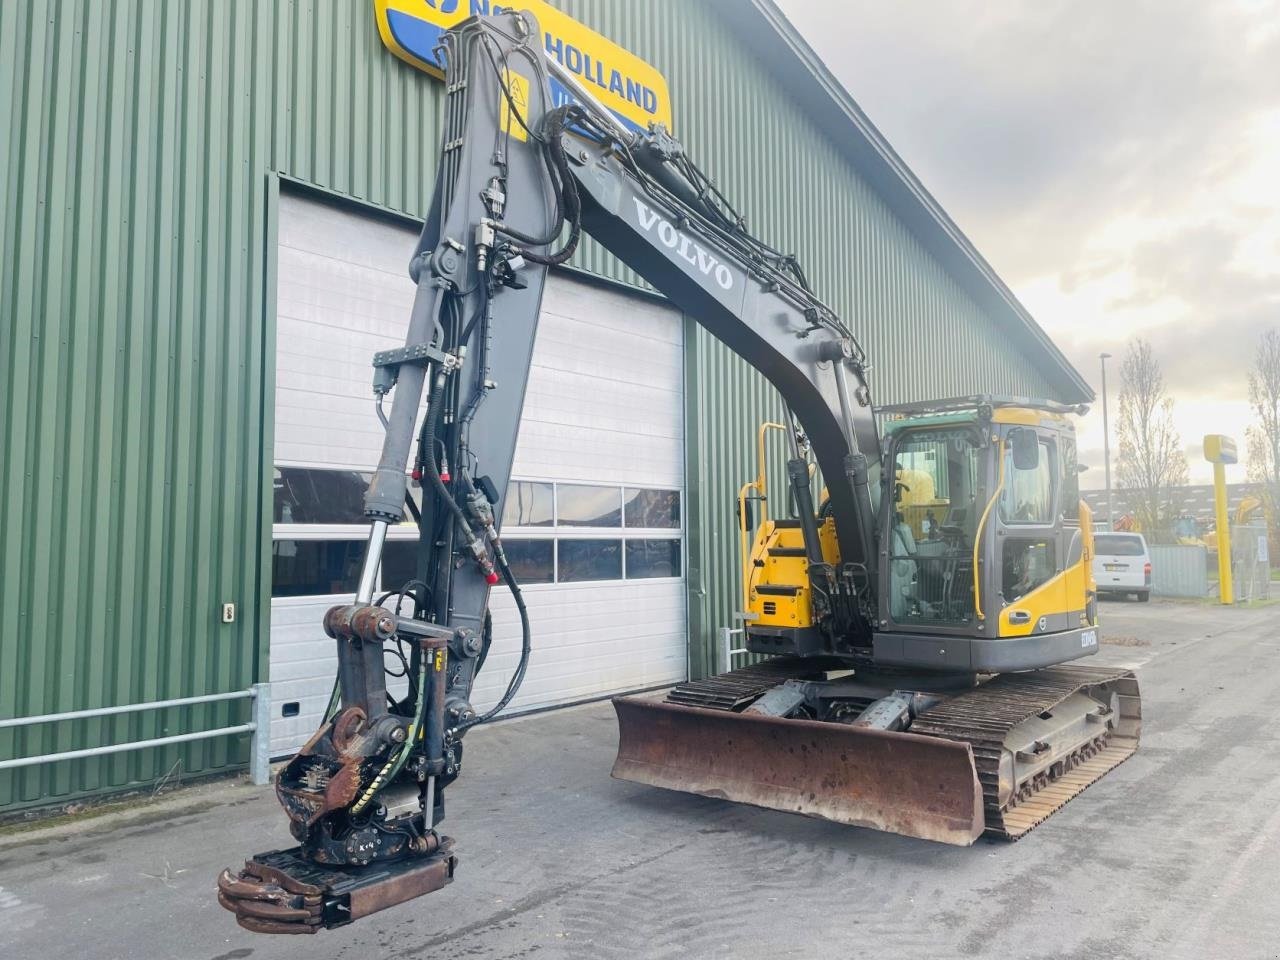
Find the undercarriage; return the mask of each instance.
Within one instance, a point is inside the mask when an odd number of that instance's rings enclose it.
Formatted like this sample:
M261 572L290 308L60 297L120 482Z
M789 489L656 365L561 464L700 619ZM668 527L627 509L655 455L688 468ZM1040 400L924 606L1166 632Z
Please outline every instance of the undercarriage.
M838 659L776 658L705 680L682 683L661 700L632 695L614 700L620 727L619 755L612 772L616 778L967 846L983 834L1012 841L1019 838L1137 750L1141 719L1138 681L1128 670L1071 666L993 676L912 672L871 666L854 668Z

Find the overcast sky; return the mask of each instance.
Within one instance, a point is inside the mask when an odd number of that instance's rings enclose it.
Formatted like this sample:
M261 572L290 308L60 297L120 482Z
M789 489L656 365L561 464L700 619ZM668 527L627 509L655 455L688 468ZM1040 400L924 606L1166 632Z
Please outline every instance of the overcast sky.
M936 0L776 0L906 162L1099 393L1099 352L1109 351L1108 384L1113 403L1123 349L1134 334L1151 340L1169 383L1194 483L1211 479L1199 445L1204 432L1229 432L1242 446L1247 422L1246 372L1262 329L1280 324L1280 0L1170 0L1097 2ZM1080 427L1085 486L1103 485L1101 403ZM1229 468L1229 480L1244 480L1244 467Z

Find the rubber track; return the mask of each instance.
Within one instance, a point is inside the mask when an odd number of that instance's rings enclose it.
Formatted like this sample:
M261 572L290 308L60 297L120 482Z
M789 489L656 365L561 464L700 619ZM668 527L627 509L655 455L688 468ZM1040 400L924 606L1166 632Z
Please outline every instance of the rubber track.
M966 693L951 698L918 716L909 732L968 742L971 746L983 794L987 836L1016 841L1137 750L1138 742L1138 691L1136 679L1130 670L1069 666L1059 666L1026 673L1003 674ZM1052 707L1084 688L1109 683L1116 683L1121 705L1119 723L1107 746L1015 805L1002 808L998 800L998 767L1005 737L1018 724Z
M664 702L709 709L735 711L751 703L770 689L789 679L804 677L814 672L814 667L789 658L775 658L704 679L681 683L668 692Z

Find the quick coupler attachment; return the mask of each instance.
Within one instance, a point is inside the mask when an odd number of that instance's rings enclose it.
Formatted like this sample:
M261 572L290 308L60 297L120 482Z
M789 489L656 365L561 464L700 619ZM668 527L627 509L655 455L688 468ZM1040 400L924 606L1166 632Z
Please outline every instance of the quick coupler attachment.
M218 902L235 915L239 925L252 932L278 934L314 934L320 930L333 928L442 888L452 880L457 863L451 838L440 838L434 852L393 862L377 862L361 868L325 867L305 858L300 847L260 854L247 861L238 875L225 869L218 880Z

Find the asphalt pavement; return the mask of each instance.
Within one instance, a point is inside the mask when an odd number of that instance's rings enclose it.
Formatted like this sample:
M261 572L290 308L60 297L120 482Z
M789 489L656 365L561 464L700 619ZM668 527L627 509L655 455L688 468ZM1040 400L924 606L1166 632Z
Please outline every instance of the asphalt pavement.
M446 832L456 838L461 859L456 881L441 892L317 937L266 937L241 931L213 899L215 874L255 852L291 844L271 790L229 780L194 788L140 809L0 838L0 956L24 960L51 958L232 960L286 958L728 958L891 956L915 958L1280 958L1280 607L1226 610L1196 604L1111 602L1103 606L1105 643L1095 661L1137 666L1144 694L1144 730L1140 752L1016 845L985 840L960 849L610 780L616 732L607 702L498 723L468 736L467 773L450 791Z

